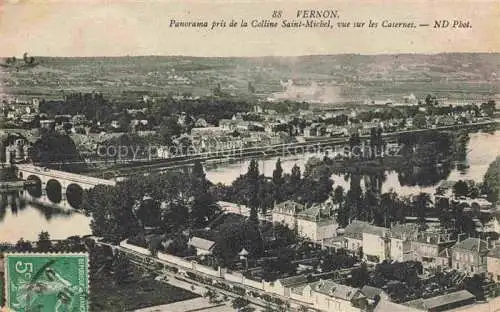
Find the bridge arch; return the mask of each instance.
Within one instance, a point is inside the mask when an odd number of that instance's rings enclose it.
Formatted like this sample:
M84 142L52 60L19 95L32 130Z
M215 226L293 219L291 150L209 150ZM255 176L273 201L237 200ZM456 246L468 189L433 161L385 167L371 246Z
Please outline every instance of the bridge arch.
M46 193L49 200L53 203L57 204L61 202L62 198L62 187L59 181L58 181L54 179L51 179L47 181L46 188Z
M32 197L39 198L42 196L42 182L40 178L38 176L34 175L29 175L26 179L28 183L30 183L27 188L27 190L28 194L32 196Z
M72 208L79 209L82 203L83 199L83 188L79 185L74 183L70 183L72 184L69 184L66 190L66 198L68 202L71 206Z

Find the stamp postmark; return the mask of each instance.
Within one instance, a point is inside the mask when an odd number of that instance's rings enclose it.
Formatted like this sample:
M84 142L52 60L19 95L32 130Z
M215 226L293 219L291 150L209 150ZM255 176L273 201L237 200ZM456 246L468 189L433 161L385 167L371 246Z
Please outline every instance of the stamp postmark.
M18 312L88 312L89 308L88 294L89 290L88 276L88 254L82 253L14 253L5 255L5 281L6 305L10 310Z

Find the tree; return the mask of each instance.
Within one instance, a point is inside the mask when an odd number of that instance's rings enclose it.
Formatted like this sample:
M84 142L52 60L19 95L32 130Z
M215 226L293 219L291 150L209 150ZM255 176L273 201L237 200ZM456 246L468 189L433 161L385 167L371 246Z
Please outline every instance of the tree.
M396 212L398 205L398 196L395 192L391 191L381 195L380 204L380 210L383 215L383 224L386 228L396 217Z
M81 168L82 159L73 140L67 135L54 132L49 132L43 134L34 144L31 151L31 157L32 161L46 167L58 169L70 170Z
M215 202L209 191L210 182L206 178L203 166L198 159L194 164L191 173L191 186L193 201L191 206L190 221L191 227L200 227L205 226L215 213Z
M488 102L484 103L482 103L480 107L481 109L487 116L492 117L494 114L496 106L496 104L494 100L489 100Z
M163 143L169 146L172 145L172 141L173 137L179 136L181 133L181 128L178 124L178 122L176 118L172 117L165 117L161 122L159 126L159 131L160 139L161 137Z
M236 297L238 298L233 299L232 303L232 307L236 309L240 309L245 307L249 305L250 302L247 300L241 297Z
M469 192L469 188L467 182L466 182L462 180L458 180L453 186L453 192L455 196L455 197L468 196Z
M333 202L338 205L337 214L336 219L340 226L343 227L347 226L349 222L349 212L346 208L347 206L343 204L345 199L344 188L340 185L335 188L333 196Z
M499 201L500 197L500 179L498 178L500 175L500 155L490 164L484 176L483 181L483 185L484 193L486 194L489 201L495 203Z
M287 194L287 198L290 199L300 200L300 193L302 184L301 171L299 166L295 164L292 168L291 173L291 174L287 176L285 189L286 189Z
M427 122L426 117L424 113L419 113L415 115L413 122L413 126L419 129L425 128L427 126Z
M257 160L253 159L250 162L247 174L246 173L247 183L246 193L247 195L247 205L250 210L250 215L249 219L251 223L258 225L259 221L258 219L259 197L258 198L259 192L259 170Z
M52 246L52 242L51 242L49 233L45 231L41 231L38 236L37 251L42 252L47 252L51 251Z
M360 288L367 284L370 278L367 265L364 261L360 267L352 270L351 273L351 286L353 287Z
M276 163L276 166L273 172L273 176L272 180L273 186L273 198L275 202L279 203L283 201L283 183L284 185L283 171L280 159L278 159Z
M413 205L417 215L418 221L417 221L421 226L425 226L426 225L426 221L425 220L429 206L432 201L430 195L427 193L422 192L413 198Z
M134 214L133 207L139 197L135 193L140 186L136 184L129 186L132 181L128 181L115 187L99 185L90 190L85 191L82 203L82 209L87 214L92 216L92 218L90 226L94 235L102 237L116 243L126 238L130 238L138 233L140 229L139 223L137 218Z
M128 257L120 253L116 253L113 258L112 265L112 271L113 281L115 285L123 284L123 283L127 282L132 272L132 268L129 260Z
M28 252L32 251L33 248L31 242L27 241L26 241L22 238L20 238L17 242L15 246L15 250L19 252Z

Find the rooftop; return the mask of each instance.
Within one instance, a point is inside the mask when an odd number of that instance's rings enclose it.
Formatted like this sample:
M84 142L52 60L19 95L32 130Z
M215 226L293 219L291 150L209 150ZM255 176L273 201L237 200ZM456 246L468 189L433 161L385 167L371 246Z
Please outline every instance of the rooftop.
M391 227L391 236L395 238L402 239L407 239L411 237L414 237L418 234L419 230L419 226L416 224L410 223L407 223L403 224L397 224Z
M284 213L291 214L295 214L304 209L304 205L301 204L297 202L290 200L288 200L278 204L274 206L273 212Z
M349 238L362 239L363 233L375 235L382 237L391 231L389 229L382 227L375 226L363 221L354 220L345 228L344 232L344 236Z
M325 213L323 209L323 206L319 205L314 205L310 207L297 213L298 218L300 219L318 222L323 220L328 221L334 220L330 216Z
M313 291L326 295L348 301L350 301L363 295L359 293L359 289L337 283L331 280L321 280L310 284Z
M469 238L455 244L452 248L453 249L459 249L471 251L481 253L487 253L488 251L488 243L485 241L478 238Z
M308 283L308 280L306 275L296 275L298 276L293 276L285 278L280 279L278 280L282 286L286 287L303 285Z
M373 312L421 312L421 310L417 309L401 304L394 303L388 300L381 300L377 305L375 308Z
M445 306L451 304L475 299L475 296L466 290L463 290L451 293L426 299L422 299L422 298L406 302L405 305L416 308L425 310L434 309L438 307Z
M216 242L212 241L198 237L193 237L189 240L189 244L197 249L207 250L207 251L211 249L215 244L215 243Z

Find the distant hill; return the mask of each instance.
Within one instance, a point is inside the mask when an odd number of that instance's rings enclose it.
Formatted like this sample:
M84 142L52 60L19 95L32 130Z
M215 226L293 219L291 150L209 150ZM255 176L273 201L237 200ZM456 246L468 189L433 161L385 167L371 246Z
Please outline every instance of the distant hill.
M113 97L120 97L125 92L146 93L159 96L171 93L201 95L209 94L219 83L224 91L238 95L249 95L249 82L253 85L254 92L264 98L276 92L282 92L283 88L280 82L292 79L295 85L304 86L315 84L321 87L333 87L339 92L331 93L331 103L370 98L398 97L412 93L418 96L429 93L438 93L443 96L459 97L500 93L500 53L451 53L430 55L418 54L378 55L359 55L353 54L292 57L220 58L208 58L173 56L107 57L83 58L35 57L41 64L32 70L4 73L0 75L0 80L4 90L10 93L34 95L45 97L59 97L62 91L99 91Z

